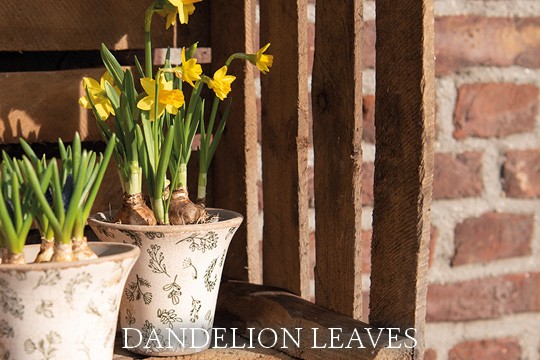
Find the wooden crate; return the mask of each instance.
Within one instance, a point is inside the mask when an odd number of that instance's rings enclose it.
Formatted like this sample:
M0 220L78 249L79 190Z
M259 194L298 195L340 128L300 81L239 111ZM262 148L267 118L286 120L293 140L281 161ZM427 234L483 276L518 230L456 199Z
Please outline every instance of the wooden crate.
M262 145L264 214L263 259L260 254L258 199L257 113L252 66L235 62L230 71L236 75L233 109L213 167L213 205L244 213L245 221L231 245L225 271L227 277L245 282L225 282L218 302L222 320L244 331L251 323L260 326L318 326L324 329L338 323L352 331L370 326L416 328L419 346L413 351L380 348L330 352L291 348L287 355L301 358L422 359L433 156L434 91L433 0L409 0L377 2L376 145L370 312L369 325L358 321L361 313L361 204L362 12L363 0L318 0L316 6L316 48L312 81L312 94L309 98L307 46L307 0L260 0L260 44L270 43L275 59L271 74L262 78ZM19 64L4 64L0 71L0 134L4 147L16 152L16 136L22 136L39 143L55 141L58 136L68 140L77 129L90 147L99 139L93 118L75 102L82 93L80 77L89 75L97 78L103 70L94 57L101 41L127 57L143 47L140 25L146 4L143 0L105 2L94 0L76 0L44 2L7 0L0 16L0 57L21 60ZM254 52L256 0L214 0L200 3L189 27L176 34L163 31L163 21L154 21L154 46L163 47L202 39L201 46L212 48L212 70L219 68L230 53L238 51ZM311 101L313 112L313 141L315 161L316 231L315 305L301 299L309 296L307 161L309 129L308 109ZM282 353L247 351L229 353L215 349L190 358L286 358ZM102 209L119 201L119 187L112 168L97 205ZM59 53L72 60L56 63ZM39 60L32 68L25 59ZM264 283L263 288L249 283Z

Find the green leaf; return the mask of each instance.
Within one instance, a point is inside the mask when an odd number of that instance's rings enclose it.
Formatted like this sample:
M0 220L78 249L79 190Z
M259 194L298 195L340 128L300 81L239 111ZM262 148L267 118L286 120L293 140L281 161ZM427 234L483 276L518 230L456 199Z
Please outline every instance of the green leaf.
M123 70L121 66L110 51L106 47L102 42L100 52L102 60L105 66L113 78L117 86L122 86L124 78L124 74Z
M145 77L144 75L144 71L139 60L138 59L138 58L135 54L134 59L136 66L139 78L141 78Z

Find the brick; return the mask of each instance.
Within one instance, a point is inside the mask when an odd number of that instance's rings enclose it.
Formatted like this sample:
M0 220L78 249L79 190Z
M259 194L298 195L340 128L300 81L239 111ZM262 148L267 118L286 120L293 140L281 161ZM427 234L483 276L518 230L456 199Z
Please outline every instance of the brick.
M437 353L432 349L426 349L424 355L424 360L437 360Z
M452 266L456 266L473 263L485 263L493 260L512 257L527 255L531 254L531 242L534 222L533 215L523 214L514 214L486 213L479 217L475 218L470 218L457 225L455 229L455 253L451 261Z
M531 150L514 150L506 152L506 159L503 168L503 187L507 196L518 198L540 198L540 149L533 149Z
M454 123L455 127L454 138L459 139L474 137L486 138L493 137L502 137L518 133L528 132L534 130L535 119L538 109L538 88L532 84L519 85L508 83L480 83L478 84L467 84L459 87L454 116Z
M372 231L370 230L363 230L362 233L362 245L361 249L362 253L362 273L367 274L369 275L371 270L371 245Z
M376 57L375 52L376 31L375 22L374 20L370 20L365 22L364 26L363 41L363 69L370 68L375 68Z
M519 360L521 357L521 347L517 338L500 338L498 339L492 339L469 341L463 342L456 345L450 350L448 358L450 360L488 359L493 360Z
M439 153L435 155L434 177L433 184L433 199L454 199L479 196L483 192L482 169L482 153L478 152L468 152L456 155Z
M374 163L370 162L364 162L362 165L362 205L373 205L373 197L374 175Z
M429 286L427 300L427 321L433 322L438 321L461 321L498 318L504 315L526 312L540 311L540 273L522 273L502 276L470 280L448 284L433 284Z
M374 122L375 118L374 119L375 111L375 99L374 95L367 95L363 97L362 108L363 118L363 122L362 137L363 141L374 144L375 142L375 126Z
M471 66L505 66L517 65L530 68L540 68L540 17L522 18L503 17L459 16L446 16L437 18L435 23L436 71L438 75L447 75L461 68Z

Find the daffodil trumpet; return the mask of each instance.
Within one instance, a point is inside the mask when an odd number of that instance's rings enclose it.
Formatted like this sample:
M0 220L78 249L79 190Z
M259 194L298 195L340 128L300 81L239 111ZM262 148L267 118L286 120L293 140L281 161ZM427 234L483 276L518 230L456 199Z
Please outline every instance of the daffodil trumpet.
M36 214L37 219L46 218L54 234L55 247L50 262L67 262L95 258L96 256L87 245L84 230L86 220L89 215L105 173L108 164L114 150L116 137L112 135L103 154L98 155L94 152L81 149L80 135L76 134L71 146L64 146L61 140L59 141L60 157L59 163L54 157L48 162L46 171L40 171L35 162L24 156L20 163L21 175L32 190L37 203Z

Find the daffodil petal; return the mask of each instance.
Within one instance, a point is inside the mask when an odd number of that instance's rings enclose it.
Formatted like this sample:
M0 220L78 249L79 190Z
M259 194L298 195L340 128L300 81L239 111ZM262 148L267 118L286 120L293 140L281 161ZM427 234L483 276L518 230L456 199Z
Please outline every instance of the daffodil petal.
M145 91L149 96L154 97L155 91L155 80L145 77L140 80L142 86Z
M91 105L87 97L85 96L83 96L79 98L78 103L83 107L87 109L91 109Z
M137 103L137 107L142 110L148 111L152 109L154 102L154 97L152 96L146 96Z

